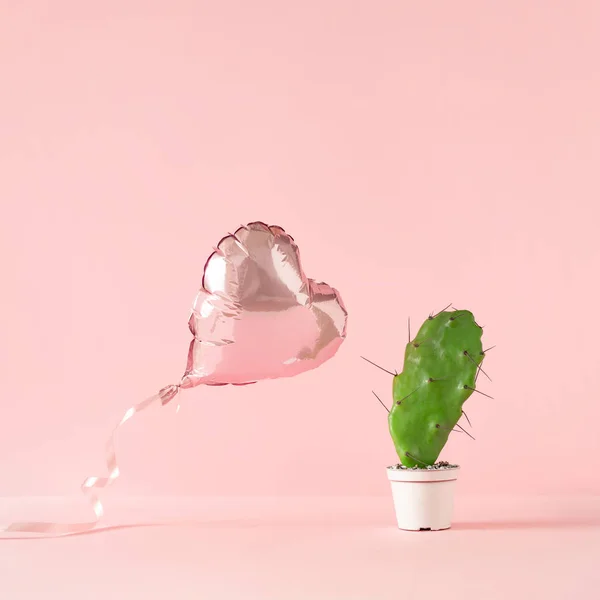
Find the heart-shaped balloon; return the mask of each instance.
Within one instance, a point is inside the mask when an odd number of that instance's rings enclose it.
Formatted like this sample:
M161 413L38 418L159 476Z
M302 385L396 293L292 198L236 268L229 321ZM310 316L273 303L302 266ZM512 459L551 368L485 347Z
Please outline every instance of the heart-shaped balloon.
M254 222L240 228L221 240L205 265L202 286L194 302L189 325L194 338L190 345L186 372L180 386L186 388L201 384L216 385L232 384L241 385L265 379L293 376L317 367L334 355L346 335L347 313L337 290L324 283L318 283L306 277L302 269L298 248L292 237L279 227Z
M279 227L254 222L223 238L205 265L202 287L195 300L189 322L194 338L190 346L186 373L179 384L166 386L156 394L128 408L108 439L106 459L108 476L86 478L81 487L90 497L96 518L88 522L61 523L36 521L16 522L0 528L0 532L35 534L39 537L52 537L79 534L94 530L103 514L103 508L98 495L100 489L110 486L120 474L115 453L114 437L119 428L136 414L156 403L168 404L181 390L201 384L214 385L242 385L269 378L288 377L317 367L334 355L345 337L347 313L337 291L324 283L318 283L306 277L301 266L298 248L292 237Z

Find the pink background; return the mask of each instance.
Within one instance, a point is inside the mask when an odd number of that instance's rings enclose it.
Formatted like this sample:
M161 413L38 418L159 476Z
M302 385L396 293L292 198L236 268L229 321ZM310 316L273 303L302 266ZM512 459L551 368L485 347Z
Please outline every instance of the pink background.
M104 440L126 407L181 377L190 336L186 323L206 258L220 237L243 222L259 219L285 227L298 240L307 274L340 288L350 313L349 337L334 360L301 377L240 388L204 388L185 393L180 414L171 407L146 413L124 429L117 443L123 476L113 490L118 494L271 495L388 494L384 467L395 459L384 412L370 393L373 388L389 403L391 378L360 360L361 353L391 369L401 369L407 315L416 323L448 303L472 310L485 329L485 344L497 344L485 363L494 382L481 387L496 398L472 397L467 406L477 442L456 434L442 457L462 463L461 493L599 493L598 310L600 107L600 5L593 2L422 2L372 1L249 2L4 0L0 6L0 144L1 378L0 495L70 494L88 474L102 474Z

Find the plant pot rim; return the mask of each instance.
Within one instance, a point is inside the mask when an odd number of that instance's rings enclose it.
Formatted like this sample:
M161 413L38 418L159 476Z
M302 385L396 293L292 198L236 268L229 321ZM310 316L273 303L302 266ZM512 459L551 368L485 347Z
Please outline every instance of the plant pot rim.
M451 466L434 469L425 469L421 468L415 469L410 468L406 469L400 469L389 467L386 470L390 482L403 483L442 483L457 480L460 468L457 464Z
M452 465L429 469L425 467L409 468L396 468L396 465L391 465L385 468L389 471L404 473L408 472L429 473L433 472L456 471L461 469L460 465Z

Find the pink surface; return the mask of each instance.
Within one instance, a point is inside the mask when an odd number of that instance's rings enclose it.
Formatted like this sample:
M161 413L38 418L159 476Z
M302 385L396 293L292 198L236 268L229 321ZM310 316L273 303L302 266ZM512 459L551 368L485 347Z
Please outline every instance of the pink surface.
M350 313L348 338L333 361L300 377L237 388L196 389L184 395L178 416L170 406L129 424L117 441L122 474L114 493L123 495L388 494L383 467L395 459L384 412L371 395L372 388L389 401L391 378L358 359L361 353L391 369L400 368L408 315L416 322L449 303L474 310L492 350L485 364L495 383L483 387L497 399L474 397L467 404L477 442L456 434L442 456L462 464L461 486L465 493L600 493L598 421L598 251L600 129L599 4L594 2L413 3L392 1L220 2L109 0L103 3L27 0L0 3L0 161L2 309L0 313L0 373L3 393L0 468L2 495L70 495L86 475L101 472L105 437L127 407L176 379L184 369L189 336L186 323L206 257L217 239L243 222L260 219L284 226L299 242L306 271L338 286ZM535 531L533 546L521 545L520 532L494 532L486 547L524 574L513 553L529 558L536 549L548 553L556 532ZM254 543L252 529L221 543L240 560ZM381 568L372 554L378 585L397 576L384 549ZM165 531L154 556L137 564L160 564L175 534ZM207 559L209 544L201 535L202 556L176 555L190 570ZM412 538L386 538L383 547L399 543L395 564L406 558ZM586 533L560 530L559 545L585 539ZM112 541L91 535L92 557ZM301 534L294 561L313 547ZM477 531L456 531L456 543L482 535ZM460 573L477 573L481 552ZM50 543L24 548L41 558ZM345 551L342 534L325 547ZM355 566L367 555L359 543ZM301 577L298 564L286 573Z
M600 550L600 506L598 498L503 498L459 497L454 528L445 532L421 533L399 531L395 526L390 498L365 498L161 499L132 498L112 507L111 523L132 524L153 518L173 525L123 528L59 540L0 542L0 595L8 600L55 599L144 599L329 600L383 600L443 598L447 600L495 600L541 598L548 600L595 598L600 581L597 560ZM65 499L43 500L27 503L21 499L17 502L0 501L0 518L24 511L56 517Z

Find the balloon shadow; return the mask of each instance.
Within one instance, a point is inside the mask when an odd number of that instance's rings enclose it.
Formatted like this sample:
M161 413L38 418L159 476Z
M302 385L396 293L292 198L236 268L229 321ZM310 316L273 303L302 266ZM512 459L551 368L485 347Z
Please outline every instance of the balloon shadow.
M254 528L260 526L263 522L259 520L241 519L231 519L227 520L195 521L196 520L153 522L129 523L102 526L98 526L88 530L59 534L29 535L10 535L6 537L0 537L0 541L17 540L37 540L87 536L116 531L147 528L172 527L192 527L215 528L225 528L229 527L240 528Z

